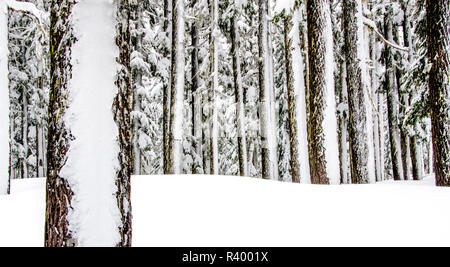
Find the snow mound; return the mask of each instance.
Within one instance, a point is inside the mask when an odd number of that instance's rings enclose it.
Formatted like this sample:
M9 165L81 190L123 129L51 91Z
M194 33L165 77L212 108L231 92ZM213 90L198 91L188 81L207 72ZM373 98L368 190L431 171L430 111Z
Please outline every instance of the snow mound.
M434 188L432 176L421 182L389 182L373 185L357 185L323 186L283 183L250 178L214 176L144 176L134 177L132 182L133 222L133 246L362 246L450 246L450 228L435 225L450 225L450 188ZM0 246L42 246L44 234L45 179L13 180L11 196L0 196Z

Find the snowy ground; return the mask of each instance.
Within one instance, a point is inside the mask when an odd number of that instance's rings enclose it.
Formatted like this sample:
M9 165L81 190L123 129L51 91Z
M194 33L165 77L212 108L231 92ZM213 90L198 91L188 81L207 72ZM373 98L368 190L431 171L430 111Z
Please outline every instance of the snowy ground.
M413 246L450 245L450 188L435 188L431 176L422 182L386 182L375 185L321 186L281 183L256 179L235 177L183 176L143 176L134 178L132 195L134 220L133 245L138 246L319 246L327 245L348 246L352 245L397 246ZM45 187L45 179L13 180L11 196L0 196L0 246L43 246Z

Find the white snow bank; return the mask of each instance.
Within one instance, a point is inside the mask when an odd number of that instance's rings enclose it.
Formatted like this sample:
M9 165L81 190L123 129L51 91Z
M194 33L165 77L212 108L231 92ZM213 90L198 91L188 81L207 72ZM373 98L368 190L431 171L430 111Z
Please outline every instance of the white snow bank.
M420 182L390 182L374 185L358 185L324 186L282 183L249 178L209 176L135 176L132 181L133 221L133 246L321 246L325 245L350 246L364 245L379 246L450 246L450 228L444 226L450 224L450 188L439 188L432 186L433 179L429 178ZM44 179L12 181L12 196L0 196L0 246L38 246L43 244L45 188ZM443 227L436 227L438 221Z

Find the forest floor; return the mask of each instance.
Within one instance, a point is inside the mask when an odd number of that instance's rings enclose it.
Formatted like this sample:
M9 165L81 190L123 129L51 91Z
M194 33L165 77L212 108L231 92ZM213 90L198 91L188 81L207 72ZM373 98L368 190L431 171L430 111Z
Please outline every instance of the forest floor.
M141 176L132 178L133 227L133 246L358 246L450 246L450 240L450 217L450 188L436 188L431 176L420 182L409 181L403 182L388 181L374 185L354 185L332 186L303 185L277 182L250 178L214 176ZM42 246L44 235L45 179L13 180L11 196L0 196L0 246Z

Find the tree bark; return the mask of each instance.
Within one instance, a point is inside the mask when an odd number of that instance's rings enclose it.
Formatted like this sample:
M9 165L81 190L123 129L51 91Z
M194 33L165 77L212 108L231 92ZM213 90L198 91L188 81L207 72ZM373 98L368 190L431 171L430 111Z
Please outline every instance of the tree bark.
M246 135L245 126L244 122L245 114L243 99L243 93L241 71L240 52L240 41L239 30L237 26L236 21L239 15L236 3L234 3L234 13L231 19L231 30L230 34L231 38L231 51L233 59L233 74L235 94L236 112L237 123L238 147L239 176L248 176L247 162L247 152Z
M394 78L395 70L392 48L386 44L384 53L385 59L385 79L384 88L387 95L388 111L389 136L391 148L390 152L391 156L393 173L392 174L394 180L404 180L403 164L402 161L401 152L399 112L399 108L398 103L399 103L398 92L395 77ZM391 6L387 6L386 9L384 21L385 34L388 40L393 40L393 11Z
M74 194L66 178L61 176L60 171L67 161L67 154L73 137L62 118L67 110L69 86L69 82L72 74L71 56L72 46L75 41L71 19L72 10L75 2L71 0L53 0L50 6L50 90L48 114L47 180L46 189L46 213L45 236L45 247L77 246L76 241L72 239L72 234L69 229L68 218L69 209L71 208L71 201Z
M169 146L170 112L170 106L171 100L170 89L171 77L168 77L167 81L164 82L163 87L163 116L162 114L163 125L162 129L163 135L163 170L164 174L169 174ZM171 56L169 44L172 37L171 34L172 2L177 0L164 0L164 15L163 30L165 33L166 40L165 45L163 52L164 58L170 58Z
M335 106L333 72L333 47L331 23L330 10L330 5L328 0L308 0L306 4L307 15L308 33L309 89L309 101L308 134L311 182L314 184L329 184L331 175L339 181L340 180L339 167L339 156L337 134L337 127Z
M428 57L431 68L429 74L429 85L431 109L432 133L433 143L434 169L436 176L436 184L439 186L450 186L450 83L449 79L450 75L450 0L427 0L426 4L427 16L427 35Z
M349 117L350 163L352 184L365 184L369 183L368 165L368 146L367 127L366 100L366 93L363 77L362 60L363 62L361 47L358 43L363 43L361 32L362 22L358 17L362 16L362 5L361 0L351 0L343 2L343 8L345 40L345 49L347 81Z

